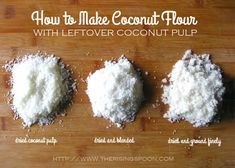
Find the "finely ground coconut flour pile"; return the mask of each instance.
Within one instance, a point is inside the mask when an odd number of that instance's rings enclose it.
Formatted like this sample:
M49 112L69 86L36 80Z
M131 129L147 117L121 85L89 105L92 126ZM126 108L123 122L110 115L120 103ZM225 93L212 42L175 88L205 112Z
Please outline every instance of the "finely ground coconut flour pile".
M70 75L70 72L65 66L57 57L51 56L46 56L39 53L32 55L28 55L21 59L16 59L5 65L6 70L12 73L11 82L12 88L10 92L10 96L12 97L12 108L16 115L16 117L22 118L24 122L23 124L28 127L37 122L41 125L48 124L52 123L54 118L57 114L61 113L64 108L71 102L72 96L75 89L75 84Z
M222 96L225 90L223 86L222 80L222 76L219 67L211 63L210 59L208 54L204 54L200 56L193 54L191 50L187 50L184 55L182 59L177 62L174 66L172 71L169 75L169 84L164 84L163 88L164 92L162 98L164 103L169 105L169 111L163 116L171 121L175 121L180 119L184 119L191 123L196 127L204 126L211 122L213 118L217 113L217 109L220 101L222 101Z
M98 70L94 73L89 75L87 79L87 93L90 99L92 106L94 116L101 117L108 119L114 123L116 123L118 127L122 127L124 122L129 122L133 121L135 117L142 100L143 96L143 85L137 73L134 69L131 63L125 58L121 57L117 62L105 61L105 68Z

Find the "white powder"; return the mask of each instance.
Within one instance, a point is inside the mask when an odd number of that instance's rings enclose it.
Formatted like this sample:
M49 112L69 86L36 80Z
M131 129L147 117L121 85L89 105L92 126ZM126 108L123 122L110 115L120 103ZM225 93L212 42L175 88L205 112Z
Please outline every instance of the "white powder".
M55 116L55 115L59 113L61 109L58 109L64 107L64 103L68 103L71 99L71 94L73 91L71 83L71 78L69 72L65 67L65 66L58 58L51 56L45 57L39 54L25 56L24 58L15 60L11 62L5 66L6 70L12 73L11 81L12 87L10 94L12 97L12 107L17 116L23 119L24 125L28 127L37 122L40 124L50 124Z
M123 122L129 122L133 121L136 115L138 109L141 103L143 96L143 85L132 65L126 58L122 57L117 62L105 61L105 68L98 70L94 73L89 75L87 79L88 84L87 85L87 93L90 99L90 100L94 114L94 116L101 117L108 119L117 124L118 127L122 127Z
M164 92L162 96L163 102L169 105L169 111L163 116L173 122L180 119L184 119L191 123L196 127L204 126L211 122L214 117L217 113L217 109L220 101L222 101L222 96L225 90L223 86L222 80L222 76L219 67L211 63L210 59L208 54L204 54L200 56L193 54L191 50L186 50L184 57L175 64L172 71L169 75L169 84L164 84L163 88Z

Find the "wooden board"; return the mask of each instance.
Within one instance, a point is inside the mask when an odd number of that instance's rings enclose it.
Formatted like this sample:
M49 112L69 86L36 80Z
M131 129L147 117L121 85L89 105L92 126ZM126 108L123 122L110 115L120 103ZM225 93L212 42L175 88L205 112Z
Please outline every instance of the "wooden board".
M9 78L9 74L1 70L0 79L0 167L113 167L222 167L235 167L235 133L234 129L235 125L234 119L235 107L235 27L235 1L204 0L154 1L121 0L117 1L109 0L96 1L92 0L64 0L54 1L44 0L40 1L2 0L0 4L0 63L1 67L6 61L30 52L41 51L54 54L62 58L65 63L70 64L74 72L73 76L78 79L78 91L74 98L74 104L69 108L67 117L58 117L53 125L41 127L34 125L30 130L22 129L21 120L13 120L12 112L5 96L10 88L6 82ZM160 81L170 72L173 65L181 57L185 50L191 48L197 53L210 53L214 63L218 64L224 70L224 82L227 89L222 110L222 121L205 128L196 128L184 121L172 124L161 117L168 108L161 103L156 109L151 106L161 95ZM151 15L153 11L176 10L178 14L184 16L193 15L199 20L199 24L194 27L198 30L198 34L192 37L132 37L80 37L35 37L32 30L38 27L29 17L34 10L45 10L49 16L58 15L66 10L75 16L79 10L86 10L93 14L97 9L102 15L110 16L116 10L120 10L127 16L140 16ZM143 75L146 100L143 104L135 122L126 125L124 130L114 127L107 129L109 122L101 118L93 118L90 104L87 95L85 94L86 84L80 80L86 78L89 73L103 66L103 60L118 58L121 54L125 54L127 58L134 61L136 67L149 72L149 75ZM200 136L204 138L218 138L222 140L221 148L215 145L209 146L201 144L190 147L184 144L168 144L168 138L196 138ZM42 144L23 144L15 143L15 138L28 137L33 138L49 138L53 137L59 141L55 146ZM111 138L116 137L134 137L135 144L99 144L93 142L95 137ZM88 28L102 28L102 26L84 26ZM147 29L152 27L144 26L136 26L140 29L143 28ZM111 25L105 27L114 29L118 27ZM131 159L140 156L140 161ZM121 26L118 28L128 28L128 26ZM59 124L60 119L64 122ZM66 27L61 25L61 29Z

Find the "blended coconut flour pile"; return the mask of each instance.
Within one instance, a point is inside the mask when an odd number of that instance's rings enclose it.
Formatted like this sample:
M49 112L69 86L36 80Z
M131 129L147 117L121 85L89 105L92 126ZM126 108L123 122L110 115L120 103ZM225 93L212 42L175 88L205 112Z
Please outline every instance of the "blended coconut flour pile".
M6 70L12 73L11 82L12 88L10 92L11 100L12 104L12 108L15 113L17 118L19 117L23 119L24 122L23 125L29 127L33 124L38 122L41 125L45 125L52 123L56 115L60 114L65 107L71 102L72 96L76 88L76 84L71 77L70 72L64 64L57 57L44 55L39 53L35 54L27 55L20 59L16 59L5 65Z
M222 96L225 90L223 86L222 79L221 71L217 65L211 63L210 59L208 54L204 54L200 56L193 54L191 50L187 50L184 55L182 59L177 62L174 66L172 71L169 75L169 84L166 83L166 79L163 80L164 84L163 88L164 92L162 98L164 103L169 105L169 111L163 116L173 122L180 119L184 119L191 123L196 127L205 126L212 121L218 110L217 109L219 104L222 100Z
M94 116L101 117L108 119L114 123L119 127L123 127L123 122L129 122L133 121L135 117L139 107L142 101L143 95L143 84L139 77L137 73L134 69L131 63L125 58L121 57L117 62L105 61L105 68L98 70L92 74L89 75L87 79L87 93L91 102Z

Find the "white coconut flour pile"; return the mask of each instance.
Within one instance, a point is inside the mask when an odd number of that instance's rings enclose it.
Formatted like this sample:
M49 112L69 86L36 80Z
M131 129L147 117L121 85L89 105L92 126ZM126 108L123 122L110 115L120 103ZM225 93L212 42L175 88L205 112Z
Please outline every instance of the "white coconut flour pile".
M19 117L23 119L24 126L30 127L33 123L38 123L41 125L48 124L52 123L55 116L62 113L64 109L71 101L73 93L75 90L75 83L71 77L70 72L64 64L57 57L44 55L39 53L33 54L12 61L4 66L6 70L12 73L11 80L11 84L12 88L10 92L12 108L15 113L17 118Z
M91 102L94 116L99 117L103 117L115 123L118 127L122 127L124 122L129 122L133 121L135 117L142 100L143 96L143 84L139 77L137 73L134 69L131 63L125 58L121 57L117 62L105 61L105 68L98 70L92 74L89 75L87 79L87 93Z
M182 59L177 62L174 66L172 71L169 75L169 83L167 83L166 79L163 80L164 84L163 88L164 92L162 98L164 103L169 105L169 109L167 113L163 116L173 122L180 119L184 119L191 123L196 127L204 126L211 122L217 113L217 109L220 101L222 101L222 96L225 90L223 86L222 79L221 71L217 65L211 63L210 59L208 54L199 55L193 54L191 50L187 50L184 55Z

